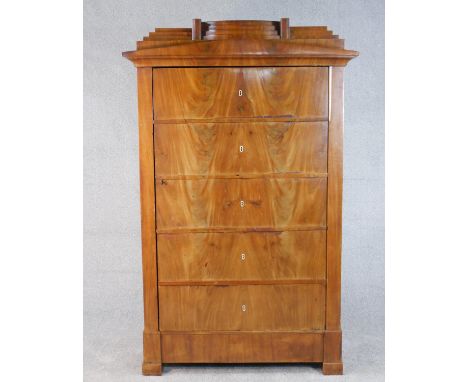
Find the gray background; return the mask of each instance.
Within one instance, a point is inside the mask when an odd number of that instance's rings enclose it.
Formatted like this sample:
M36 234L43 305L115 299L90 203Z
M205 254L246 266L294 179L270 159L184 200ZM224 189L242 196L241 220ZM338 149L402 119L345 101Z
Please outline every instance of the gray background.
M199 17L205 20L230 19L257 19L278 20L282 17L290 17L291 26L310 25L326 25L346 40L346 46L361 53L360 57L350 62L345 72L345 145L343 247L343 316L345 377L322 377L320 368L308 365L294 366L173 366L164 368L164 381L286 381L304 380L377 381L384 379L384 1L345 0L322 1L252 0L230 1L185 0L181 1L85 0L84 16L84 368L85 381L152 381L158 377L141 377L143 312L142 299L138 149L136 71L130 62L121 57L121 52L134 49L136 41L156 27L190 27L192 18Z

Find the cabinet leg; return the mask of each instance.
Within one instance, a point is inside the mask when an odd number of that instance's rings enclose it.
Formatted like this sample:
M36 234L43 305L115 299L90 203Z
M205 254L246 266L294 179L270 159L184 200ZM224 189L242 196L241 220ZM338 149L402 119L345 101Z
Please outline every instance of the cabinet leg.
M162 373L161 353L160 334L159 332L146 332L146 330L143 334L143 354L142 375L161 375Z
M326 331L324 334L324 356L323 360L322 371L324 375L343 375L342 348L342 333L340 329L335 331Z
M161 376L162 374L162 365L161 363L143 362L142 369L142 374L146 376Z
M343 373L343 364L342 362L338 362L334 363L324 362L322 366L322 371L323 375L342 375Z

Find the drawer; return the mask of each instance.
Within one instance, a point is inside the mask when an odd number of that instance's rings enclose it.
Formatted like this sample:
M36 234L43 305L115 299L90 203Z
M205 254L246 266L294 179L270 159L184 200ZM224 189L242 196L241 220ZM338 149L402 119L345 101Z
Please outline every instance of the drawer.
M257 68L158 68L153 71L153 85L154 117L156 121L224 118L261 117L315 118L323 120L328 120L328 67L259 67Z
M322 362L324 350L323 334L319 332L306 332L302 331L288 332L269 332L165 332L161 334L162 363L268 363L277 362L281 363L290 362Z
M311 228L308 226L323 227L326 223L326 212L327 178L293 178L287 179L263 178L261 179L208 179L186 180L169 180L161 179L156 182L156 196L157 204L156 208L158 233L162 233L166 230L215 228L223 230L227 228L275 227L280 228L288 227Z
M254 123L201 123L157 124L155 128L155 155L156 173L158 177L190 175L217 175L234 176L240 174L255 174L320 173L327 173L327 138L328 126L327 122L288 122L274 123L256 122Z
M317 284L299 284L295 285L260 285L222 286L159 286L160 331L196 331L237 330L252 331L315 330L324 328L325 286Z
M209 233L171 234L160 234L157 239L158 253L158 279L161 283L170 282L240 280L324 280L326 276L326 233L323 229L314 231L304 231L232 233Z

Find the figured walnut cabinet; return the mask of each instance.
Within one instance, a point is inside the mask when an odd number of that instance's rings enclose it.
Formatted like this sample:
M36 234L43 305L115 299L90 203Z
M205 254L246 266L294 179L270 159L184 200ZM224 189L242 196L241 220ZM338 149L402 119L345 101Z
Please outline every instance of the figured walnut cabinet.
M324 374L340 374L344 371L341 355L342 334L340 325L342 162L343 126L343 68L358 52L344 49L344 42L325 27L289 27L289 21L226 21L204 22L194 19L192 28L159 28L137 43L137 50L123 54L137 66L140 145L140 177L144 295L143 374L160 375L163 363L235 363L322 362Z

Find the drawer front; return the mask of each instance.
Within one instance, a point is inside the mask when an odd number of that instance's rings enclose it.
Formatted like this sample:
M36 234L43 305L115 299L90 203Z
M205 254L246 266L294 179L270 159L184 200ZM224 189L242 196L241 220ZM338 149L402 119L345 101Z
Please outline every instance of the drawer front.
M190 333L184 332L164 332L161 336L162 363L240 363L303 362L322 362L324 346L322 332L270 332L210 332L206 333L194 332Z
M322 120L327 120L328 114L328 67L293 67L285 68L277 67L275 68L162 68L154 69L153 81L154 95L154 116L156 121L236 117L278 117L301 118L318 118Z
M253 233L216 233L162 234L158 235L158 278L161 283L172 282L243 280L324 280L326 276L326 232L319 230L314 231L296 231Z
M195 331L238 330L252 331L271 330L279 331L286 330L315 330L324 328L325 286L316 284L296 285L253 285L231 286L159 286L160 331Z
M326 178L302 178L280 179L263 178L265 179L210 179L188 180L157 180L156 185L157 215L157 227L160 234L166 230L209 228L226 229L224 228L275 227L280 228L289 227L326 226L326 205L327 183Z
M254 174L327 173L327 130L328 124L324 122L299 122L271 123L259 122L257 123L205 123L157 124L155 130L155 155L156 175L160 177L188 175L223 175Z

